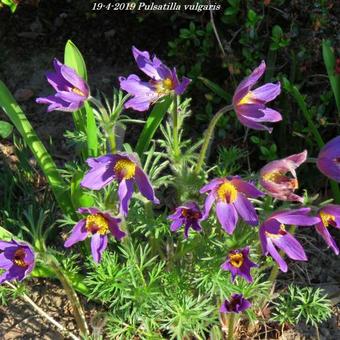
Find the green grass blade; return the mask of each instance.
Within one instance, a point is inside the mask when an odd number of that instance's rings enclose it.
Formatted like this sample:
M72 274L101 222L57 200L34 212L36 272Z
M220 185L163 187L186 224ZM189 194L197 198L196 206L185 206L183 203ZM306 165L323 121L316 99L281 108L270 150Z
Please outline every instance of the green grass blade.
M162 121L164 116L169 108L172 101L171 96L168 96L162 101L156 104L150 114L142 131L137 143L136 147L136 151L141 158L142 158L144 152L147 150L154 135Z
M86 65L83 56L79 50L71 40L68 40L65 46L64 57L64 64L74 69L78 75L87 81L87 74ZM72 113L74 122L77 130L86 133L86 123L85 119L86 115L84 115L85 111L81 109Z
M19 106L10 92L2 81L0 81L0 106L9 118L24 140L30 149L47 179L58 203L61 209L66 213L72 212L72 207L70 198L66 183L60 175L52 158L36 134L26 116Z
M84 106L86 113L86 125L87 145L88 149L87 152L88 156L93 157L97 156L98 154L98 147L99 149L98 140L98 129L96 123L95 117L92 108L88 102L85 102Z
M328 75L331 85L332 90L334 94L335 99L338 111L340 114L340 75L335 74L336 61L335 54L334 56L334 51L331 46L331 42L328 40L323 40L322 47L322 52L324 61Z
M75 210L81 207L91 207L95 205L95 202L94 197L87 193L89 192L84 190L81 188L80 183L84 176L84 174L82 171L78 171L76 172L75 172L72 178L71 185L71 198L73 206Z

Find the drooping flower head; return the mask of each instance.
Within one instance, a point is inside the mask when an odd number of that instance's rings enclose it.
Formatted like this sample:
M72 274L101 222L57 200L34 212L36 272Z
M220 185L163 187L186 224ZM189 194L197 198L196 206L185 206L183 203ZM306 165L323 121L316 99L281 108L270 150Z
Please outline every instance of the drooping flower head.
M260 171L260 183L266 190L269 195L275 198L285 201L296 201L303 202L303 198L293 193L298 187L298 182L295 170L299 166L306 161L307 156L307 152L306 150L301 153L292 155L288 157L278 160L273 161L264 166ZM290 173L293 177L288 177L286 173Z
M281 211L273 214L261 224L259 231L259 234L262 248L264 255L270 254L279 266L281 271L287 272L288 268L287 264L281 256L276 248L276 247L285 252L288 257L294 260L303 261L307 261L307 257L301 244L297 241L295 237L286 230L286 225L307 226L311 226L320 222L320 218L308 216L311 208L303 208L299 209Z
M250 301L244 298L242 294L233 294L229 300L225 300L220 308L220 312L223 313L235 313L237 314L242 312L251 307L251 305L252 305Z
M129 93L129 94L134 96L125 103L125 108L131 108L138 111L144 111L148 110L149 106L154 103L162 97L170 94L171 93L175 93L179 95L183 94L191 80L185 77L183 77L182 81L179 81L175 67L172 71L155 56L152 59L147 51L141 51L134 47L132 49L134 57L140 70L152 79L147 82L141 80L137 75L133 74L127 78L123 77L119 78L121 88Z
M33 270L35 263L35 255L33 250L30 245L24 242L20 242L13 240L8 242L6 241L0 241L0 268L6 271L0 275L0 283L7 281L16 280L21 281Z
M258 218L255 210L252 204L248 199L248 197L254 198L265 195L252 184L242 180L239 176L228 176L230 177L213 179L210 183L201 188L200 193L209 192L205 202L204 218L206 218L208 215L214 202L216 202L216 211L217 217L224 230L228 233L232 234L236 226L239 214L245 222L251 225L258 225Z
M76 243L84 240L88 237L91 237L91 251L94 261L98 263L100 262L102 255L107 246L108 240L108 234L110 233L118 240L122 239L126 234L119 227L121 220L118 218L112 217L109 213L103 212L96 208L79 208L78 212L82 214L88 214L86 218L81 219L73 228L70 235L64 244L64 247L71 247Z
M240 83L235 92L233 98L233 106L239 120L244 126L257 130L266 130L270 132L273 129L261 123L270 122L277 122L282 120L282 117L280 113L266 106L267 103L275 99L281 93L281 87L279 82L276 84L272 83L268 83L253 90L251 89L255 84L263 75L266 69L266 65L263 60L260 65L247 77Z
M327 244L334 252L337 255L339 255L339 249L335 241L331 235L329 231L329 227L334 227L340 230L340 205L329 204L325 206L319 210L318 215L321 221L316 225L316 230L324 240Z
M258 265L253 262L249 259L249 255L250 247L246 247L242 249L234 250L230 251L225 262L221 266L222 269L231 272L232 281L233 283L237 275L242 277L249 282L253 281L250 271L252 267L258 267Z
M94 158L88 158L87 163L91 168L85 175L81 183L82 186L93 190L99 190L115 180L119 183L118 194L120 202L120 213L125 216L128 214L128 209L130 200L134 191L134 183L136 183L142 195L157 205L159 201L155 196L152 186L147 176L141 167L136 157L132 154L119 152L115 154L110 154Z
M177 231L184 224L184 236L187 240L189 229L191 228L199 233L202 229L200 222L202 221L203 215L197 203L193 202L189 202L185 204L176 208L175 213L168 217L172 222L170 227L171 231Z
M320 171L326 176L334 180L335 181L340 182L340 136L333 139L326 144L321 150L318 156L317 161L317 166Z
M48 72L46 75L47 80L56 92L55 95L44 97L40 97L36 99L37 103L49 105L47 111L50 112L54 110L73 112L81 108L83 104L88 98L90 93L87 83L71 68L63 64L55 58L53 64L56 72Z

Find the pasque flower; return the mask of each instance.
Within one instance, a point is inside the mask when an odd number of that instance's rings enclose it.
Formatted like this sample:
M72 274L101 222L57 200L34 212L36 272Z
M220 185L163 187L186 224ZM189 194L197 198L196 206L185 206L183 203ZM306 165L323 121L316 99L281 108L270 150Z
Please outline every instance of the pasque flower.
M280 113L266 106L267 103L273 100L280 94L281 90L280 82L276 84L272 83L268 83L253 90L252 88L259 79L261 78L265 71L266 65L263 60L260 65L247 77L240 83L235 92L233 98L233 106L239 120L244 126L257 130L266 130L270 132L273 129L261 123L270 122L277 122L282 120L282 117Z
M171 226L171 231L177 231L184 224L184 237L188 239L188 233L190 228L196 231L201 232L202 228L200 223L202 220L203 215L197 203L193 202L188 202L183 205L176 208L175 213L167 217L172 221Z
M175 67L172 71L155 56L152 59L147 51L141 51L134 47L132 49L134 57L140 70L152 79L148 81L142 81L136 74L129 75L128 78L122 77L119 78L121 88L129 93L133 97L125 103L125 108L131 108L138 111L144 111L148 110L149 106L154 103L162 97L172 93L180 95L185 91L191 80L185 77L183 77L182 81L179 81Z
M134 183L136 183L142 195L157 205L159 201L155 196L154 191L148 177L141 167L136 157L132 154L117 152L119 153L106 155L95 158L88 158L87 163L91 168L85 175L81 183L82 186L93 190L99 190L115 180L119 183L118 194L120 202L120 213L125 216L128 214L128 209L130 200L134 191Z
M320 222L316 226L316 230L324 240L327 244L334 252L337 255L339 255L339 249L335 241L331 235L329 231L329 227L334 227L340 230L340 205L329 204L325 206L319 210L318 215L320 218Z
M260 183L266 190L269 195L275 198L285 201L296 201L303 202L303 198L293 193L298 187L298 182L295 170L299 166L306 161L307 156L307 152L306 150L298 154L295 154L285 158L278 160L273 161L264 166L260 171ZM288 177L286 173L290 173L292 177Z
M53 95L45 97L40 97L36 99L37 103L49 105L47 111L49 112L55 110L73 112L82 107L84 102L89 98L89 88L86 82L71 68L63 64L55 58L53 64L56 72L48 72L46 75L47 80L57 93Z
M286 230L286 225L307 226L311 226L320 222L320 218L308 216L311 208L300 208L302 209L287 210L274 213L262 223L259 230L259 234L262 248L264 255L270 254L280 267L281 271L286 272L288 268L287 264L276 249L277 247L286 253L288 257L294 260L307 261L307 257L302 246L295 238L295 237Z
M237 275L242 277L249 282L253 281L250 271L252 267L258 267L258 265L253 262L249 259L249 255L250 247L246 247L242 249L234 250L230 251L225 262L221 265L222 270L231 271L232 281L233 283Z
M208 215L214 202L216 202L216 211L217 217L224 230L228 233L232 234L236 226L239 214L245 222L251 225L258 225L258 218L255 210L252 204L248 199L248 197L254 198L265 195L252 184L242 180L239 176L230 176L225 178L218 178L214 179L208 184L201 188L200 193L204 193L209 192L205 202L204 218L206 218Z
M102 212L96 208L79 208L78 212L82 214L88 214L85 218L81 219L73 228L70 235L63 245L68 248L72 246L76 243L84 240L88 237L91 237L91 251L94 261L98 263L100 262L102 255L107 246L108 240L108 234L110 233L118 240L122 239L126 234L119 227L121 221L119 218L113 217L108 212Z
M242 294L233 294L229 300L225 300L220 308L220 312L223 313L235 313L237 314L242 312L251 307L251 305L252 305L250 301L244 298Z
M0 275L0 283L7 281L16 280L21 281L33 270L35 263L35 255L33 249L26 243L13 240L8 242L6 241L0 241L0 268L6 271Z
M340 183L340 136L333 139L326 144L321 150L318 156L317 161L317 166L320 171L326 176Z

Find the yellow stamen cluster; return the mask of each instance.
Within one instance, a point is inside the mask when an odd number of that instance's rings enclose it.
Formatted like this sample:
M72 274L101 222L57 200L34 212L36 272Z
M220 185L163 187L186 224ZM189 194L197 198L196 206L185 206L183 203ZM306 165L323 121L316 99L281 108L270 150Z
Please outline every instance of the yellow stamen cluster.
M167 78L161 81L159 81L155 84L156 90L156 92L161 95L165 95L170 93L174 88L174 84L172 80L173 79Z
M250 104L254 103L254 99L253 94L251 91L247 91L249 92L238 102L238 105Z
M298 180L294 178L289 178L279 171L274 171L266 173L262 176L265 181L269 181L278 184L287 184L288 186L289 187L294 190L298 188Z
M107 220L103 215L99 214L94 214L86 217L86 225L85 227L88 232L93 234L98 233L101 235L104 235L108 233L109 229L108 221Z
M335 222L335 216L324 212L320 212L320 217L322 221L324 227L326 228L330 225L332 225L332 222Z
M229 257L230 262L233 267L239 268L243 265L244 259L244 257L242 253L233 253L235 254L230 254Z
M235 187L231 182L227 181L225 181L222 185L221 184L217 190L217 193L218 199L229 204L234 202L237 198L238 193L236 188Z
M24 248L20 247L15 251L13 259L14 264L21 267L27 267L27 265L25 261L26 252L25 252Z
M128 159L122 159L117 161L114 167L114 170L117 176L121 177L125 179L130 179L134 177L135 176L136 164L131 161Z
M72 92L81 96L85 96L85 94L79 89L75 87L74 86L71 90Z

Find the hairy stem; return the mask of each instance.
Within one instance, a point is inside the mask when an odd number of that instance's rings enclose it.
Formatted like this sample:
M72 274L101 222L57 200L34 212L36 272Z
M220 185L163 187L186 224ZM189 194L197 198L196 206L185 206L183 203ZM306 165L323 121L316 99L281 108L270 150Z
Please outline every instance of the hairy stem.
M179 136L178 132L179 128L178 125L178 113L177 96L175 93L173 96L172 121L173 123L173 134L174 142L173 140L174 150L174 154L176 160L180 155L179 140Z
M51 267L60 281L72 306L73 314L75 318L78 328L82 336L86 337L89 336L89 331L84 312L78 297L76 293L68 279L63 272L59 264L56 259L50 256L48 257L48 261Z
M38 306L30 297L25 294L21 295L20 294L20 298L32 306L33 309L40 315L47 320L57 328L61 334L65 336L65 335L75 340L79 340L79 338L72 333L70 332L62 325L54 319ZM5 282L10 288L15 289L17 289L17 287L11 283L7 281Z
M234 329L235 317L235 313L230 313L228 319L228 329L227 340L233 340L234 338Z
M199 174L204 163L206 156L206 155L210 141L213 136L215 127L218 121L222 116L225 113L233 109L233 105L228 105L219 110L214 116L210 122L210 123L204 135L204 141L201 148L199 158L196 166L194 170L196 174Z
M103 129L104 129L108 139L110 147L110 152L115 154L116 148L115 131L115 127L112 123L110 119L110 117L106 109L100 101L95 98L91 96L88 100L95 105L101 114L103 121Z

